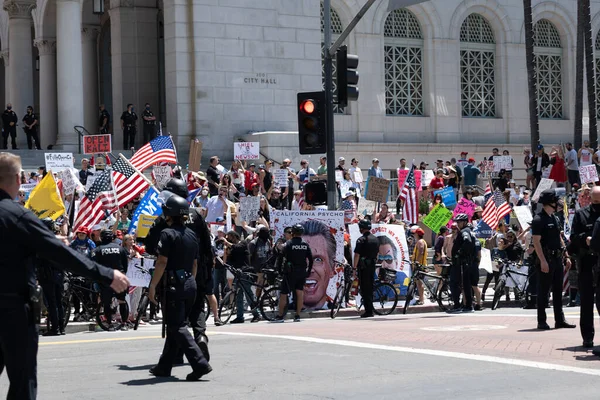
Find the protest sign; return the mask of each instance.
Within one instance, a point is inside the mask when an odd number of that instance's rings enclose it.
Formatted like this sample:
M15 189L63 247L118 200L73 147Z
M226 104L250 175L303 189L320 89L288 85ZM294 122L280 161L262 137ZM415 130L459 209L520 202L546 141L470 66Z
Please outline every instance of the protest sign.
M553 166L551 164L549 167L545 168L543 168L542 173L542 178L549 179L550 174Z
M409 172L410 172L410 169L397 169L398 179L398 187L400 191L401 191L403 187ZM423 174L421 170L415 170L414 173L415 177L415 181L417 189L418 190L420 191L423 185L422 181L423 177Z
M274 169L276 170L272 170L273 178L274 185L281 188L286 188L288 185L288 170L286 169Z
M367 192L365 197L368 200L385 203L387 202L389 191L389 181L384 178L379 178L372 176L368 178L367 185Z
M57 173L65 169L74 167L74 161L72 153L45 153L45 163L46 171L51 171Z
M88 154L109 153L112 151L111 144L111 134L101 134L99 135L87 135L83 136L83 153Z
M254 160L259 159L260 155L259 150L259 142L234 142L234 160Z
M428 227L435 233L437 234L442 226L445 226L452 217L452 212L446 208L440 205L436 205L426 217L424 218L423 223Z
M431 170L423 170L422 173L422 184L421 182L422 187L426 187L429 186L430 182L435 178L435 175L433 171Z
M25 200L27 201L29 199L31 191L37 186L37 183L32 183L30 184L21 184L19 190L23 191L25 194Z
M454 217L459 214L463 213L467 215L469 217L469 221L470 221L475 211L476 205L475 203L463 197L457 204L453 211L453 213L452 217ZM450 228L451 222L448 222L447 226Z
M481 163L481 167L480 169L482 174L480 175L484 178L486 178L494 176L494 161L492 160L485 160Z
M363 181L363 179L362 172L358 171L354 171L353 178L354 178L354 182L358 183L362 183Z
M361 198L358 205L357 209L357 213L364 216L369 215L373 215L377 205L377 202L371 201Z
M244 197L240 198L240 216L241 220L248 223L256 221L258 218L258 213L260 209L260 197L254 196Z
M501 170L511 171L512 169L512 157L510 156L494 156L493 163L493 170L494 172L498 172Z
M130 286L141 287L149 287L151 280L151 276L149 270L154 267L154 260L146 258L134 258L129 260L128 264L127 273L127 277L129 280Z
M141 214L138 219L136 235L139 238L144 238L148 235L149 231L157 217L158 216L152 215Z
M513 208L513 210L523 230L527 229L530 225L533 219L530 208L529 206L517 206Z
M188 165L187 170L190 171L195 171L195 172L200 170L202 153L203 149L203 143L197 139L193 139L190 143L190 147Z
M582 184L590 183L594 183L598 181L598 176L596 166L592 164L592 165L581 166L579 167L580 179Z
M171 175L172 173L171 167L167 165L168 166L153 166L153 173L157 188L162 190L167 183L172 177Z
M492 269L492 264L491 253L489 249L483 248L481 250L481 258L479 266L479 269L483 269L490 274L492 274L493 270Z
M566 219L565 220L563 228L564 230L564 234L567 239L571 238L570 237L575 211L574 209L570 209L568 212L568 218Z
M476 237L479 238L491 238L495 231L490 228L483 220L479 220L473 231Z
M335 181L338 182L342 181L344 177L343 171L337 170L335 172Z
M552 179L542 178L532 198L533 201L537 202L541 193L545 190L549 189L553 186L551 185L555 182Z
M434 190L434 195L441 194L443 203L447 207L451 207L457 204L456 201L456 196L452 187L445 187L445 188L435 191Z
M75 174L75 170L71 168L62 170L58 173L58 177L62 182L63 191L64 195L68 195L73 194L74 190L79 186L82 186L78 179L78 178Z

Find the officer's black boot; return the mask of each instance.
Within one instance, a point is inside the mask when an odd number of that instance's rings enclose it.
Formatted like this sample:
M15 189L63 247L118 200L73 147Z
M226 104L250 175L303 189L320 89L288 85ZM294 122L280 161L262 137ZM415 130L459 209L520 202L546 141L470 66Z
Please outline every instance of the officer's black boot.
M59 320L59 331L60 335L65 335L65 327L64 318Z

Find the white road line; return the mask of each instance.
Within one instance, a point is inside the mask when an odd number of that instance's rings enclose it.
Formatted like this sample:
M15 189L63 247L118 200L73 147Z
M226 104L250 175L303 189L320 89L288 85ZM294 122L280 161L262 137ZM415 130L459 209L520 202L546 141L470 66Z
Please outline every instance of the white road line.
M366 349L400 352L433 356L461 359L472 361L480 361L522 367L535 368L545 370L550 370L575 373L594 376L600 376L600 369L590 369L540 362L473 354L407 347L383 345L342 340L327 339L312 337L259 334L249 333L217 331L210 334L213 335L240 336L263 338L279 339L321 344L325 344Z

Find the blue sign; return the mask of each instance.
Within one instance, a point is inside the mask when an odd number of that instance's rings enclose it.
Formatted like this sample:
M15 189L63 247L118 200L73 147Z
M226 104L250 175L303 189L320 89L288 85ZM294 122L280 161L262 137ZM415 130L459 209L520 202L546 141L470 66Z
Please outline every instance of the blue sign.
M155 188L150 188L135 210L133 215L131 221L128 233L131 234L137 231L137 227L139 220L139 216L142 214L155 216L159 216L162 212L161 205L162 203L159 197L159 193Z
M434 191L434 195L441 194L443 203L447 208L455 206L457 204L456 200L456 196L455 196L453 187L444 187L446 188L440 190Z
M485 239L490 238L493 236L494 232L483 220L479 220L478 224L474 228L474 233L477 238L480 238Z

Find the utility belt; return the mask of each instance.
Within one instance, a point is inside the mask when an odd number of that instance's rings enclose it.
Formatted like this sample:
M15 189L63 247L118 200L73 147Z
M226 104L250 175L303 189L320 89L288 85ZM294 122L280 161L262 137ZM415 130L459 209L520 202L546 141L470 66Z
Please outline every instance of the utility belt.
M135 128L135 125L131 124L126 124L125 123L124 128Z
M564 253L563 249L556 249L552 250L548 249L543 249L543 252L545 256L548 256L556 258L560 256L561 258Z
M173 287L182 287L187 279L189 279L192 275L191 273L183 269L177 270L166 270L166 285Z
M0 308L13 308L20 307L27 303L30 307L31 317L32 318L31 322L35 324L39 324L41 320L41 312L43 300L42 288L38 285L33 286L35 287L30 287L28 296L17 294L0 294Z

